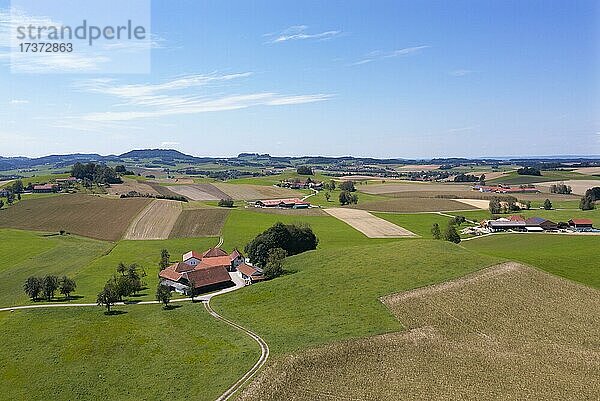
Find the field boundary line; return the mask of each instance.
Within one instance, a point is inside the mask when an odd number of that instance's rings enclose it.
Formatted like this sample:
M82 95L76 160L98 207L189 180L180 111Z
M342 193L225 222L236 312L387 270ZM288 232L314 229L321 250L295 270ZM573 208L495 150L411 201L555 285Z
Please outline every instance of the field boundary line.
M249 370L235 383L220 396L215 401L224 401L228 400L236 394L265 364L269 356L270 352L268 345L260 336L238 324L220 315L211 308L210 303L210 299L207 300L203 302L205 307L209 314L216 319L220 320L237 329L243 332L257 342L261 349L261 355L259 359L250 370Z

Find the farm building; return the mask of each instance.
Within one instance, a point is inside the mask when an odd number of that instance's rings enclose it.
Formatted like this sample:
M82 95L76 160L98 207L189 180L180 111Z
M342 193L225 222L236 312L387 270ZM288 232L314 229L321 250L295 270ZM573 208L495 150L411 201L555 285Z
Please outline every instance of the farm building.
M261 270L245 263L241 263L237 268L240 275L247 285L252 284L256 282L264 280L263 274Z
M34 185L33 188L33 192L36 193L50 193L55 192L59 190L59 186L56 184L45 184L41 185Z
M308 202L305 202L298 198L291 198L287 199L262 200L255 201L255 207L270 208L275 208L277 207L282 208L301 209L308 208L312 205Z
M306 180L302 180L290 181L288 180L282 181L277 185L281 187L293 189L314 189L319 190L323 188L323 182L314 181L310 179Z
M494 232L511 230L518 231L536 232L549 231L558 229L558 224L544 218L536 217L525 219L521 216L515 215L508 218L501 218L494 220L490 220L484 223L484 226Z
M236 249L230 254L220 248L216 247L208 250L201 254L195 251L189 251L182 256L182 262L193 267L198 266L223 266L229 271L234 271L239 264L244 262L244 256Z
M175 263L160 271L159 275L161 284L168 286L173 290L182 293L189 293L193 284L194 292L204 292L215 289L227 287L233 284L228 271L234 271L238 266L244 262L244 257L236 248L230 255L221 248L216 247L208 250L203 253L199 253L195 251L190 251L183 255L182 262Z
M489 193L509 194L514 193L538 193L540 192L537 188L533 187L512 187L500 185L496 186L488 186L476 185L472 187L472 189L480 192Z
M226 267L218 265L211 266L209 265L191 266L183 262L178 262L167 267L159 272L160 283L167 286L172 290L182 293L190 293L193 287L194 293L205 292L227 287L234 285Z
M592 229L593 227L593 223L591 219L572 219L568 221L569 226L570 226L576 229Z
M552 221L539 217L528 218L525 222L527 231L549 231L558 229L558 224Z

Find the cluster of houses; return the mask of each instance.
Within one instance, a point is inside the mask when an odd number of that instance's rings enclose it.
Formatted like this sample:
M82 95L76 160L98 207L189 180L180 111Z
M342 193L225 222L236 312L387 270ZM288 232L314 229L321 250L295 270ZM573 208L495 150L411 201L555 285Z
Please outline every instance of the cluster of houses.
M229 253L218 247L214 247L202 253L191 251L184 254L181 262L174 263L159 272L160 283L179 293L189 294L193 292L194 294L208 292L233 286L233 275L238 275L248 285L265 279L261 270L248 264L242 254L236 248L233 252Z
M298 198L287 198L285 199L259 200L254 203L254 206L260 208L272 208L295 209L306 209L311 207L311 204Z
M285 188L296 189L308 189L321 190L323 187L323 182L315 181L310 178L305 179L307 180L298 180L300 179L292 180L284 180L277 184L277 186Z
M539 190L533 186L526 186L512 187L500 184L497 186L475 185L472 188L472 189L480 192L487 193L510 194L513 193L539 193Z
M561 222L557 223L547 219L539 217L535 217L525 218L519 215L514 215L507 218L500 218L493 220L484 220L481 224L482 227L490 232L510 231L529 232L560 231L558 230L569 231L575 231L580 232L591 231L594 229L592 220L588 219L572 219L567 222Z

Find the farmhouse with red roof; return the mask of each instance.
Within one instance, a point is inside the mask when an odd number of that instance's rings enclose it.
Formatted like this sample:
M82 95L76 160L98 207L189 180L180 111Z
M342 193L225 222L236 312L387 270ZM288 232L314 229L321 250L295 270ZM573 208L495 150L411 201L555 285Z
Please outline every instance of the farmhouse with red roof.
M236 249L230 254L219 248L212 248L201 254L195 251L191 251L184 254L182 258L183 261L175 263L160 271L159 276L161 284L169 287L173 290L182 293L189 293L193 287L194 293L210 291L216 289L227 287L233 285L232 279L229 272L235 271L238 266L244 262L244 256Z

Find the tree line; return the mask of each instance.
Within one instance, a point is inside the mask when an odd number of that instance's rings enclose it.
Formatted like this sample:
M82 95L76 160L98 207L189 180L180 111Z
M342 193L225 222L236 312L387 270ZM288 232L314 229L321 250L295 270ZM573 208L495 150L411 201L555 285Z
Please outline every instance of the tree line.
M76 288L76 284L75 280L66 276L59 277L54 275L45 275L47 276L40 277L32 276L28 277L23 286L25 292L32 301L37 301L42 297L48 301L51 301L54 297L57 290L64 295L66 300L70 299L70 296Z

